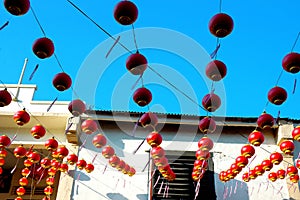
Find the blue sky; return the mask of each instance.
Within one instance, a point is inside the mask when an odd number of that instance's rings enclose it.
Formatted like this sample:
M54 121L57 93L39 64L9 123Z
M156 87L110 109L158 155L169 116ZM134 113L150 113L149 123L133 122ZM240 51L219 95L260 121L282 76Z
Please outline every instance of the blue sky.
M300 2L296 0L286 1L270 1L248 0L236 2L223 0L222 11L232 16L234 23L234 29L231 35L221 40L221 47L218 53L218 59L222 60L227 66L228 72L223 83L217 83L216 93L221 92L223 85L225 90L222 94L222 108L216 115L257 117L262 111L267 101L267 91L273 87L282 69L281 60L290 51L300 29L298 10ZM113 43L111 39L77 11L65 0L54 0L52 1L32 1L31 4L48 37L53 40L56 48L55 52L64 69L75 81L79 73L91 55L97 53L103 42L107 40L107 45L99 54L99 60L95 59L95 70L106 69L95 86L85 88L87 93L95 90L94 100L86 99L84 93L79 96L89 104L94 105L96 109L102 109L146 111L147 109L136 106L131 99L132 89L137 77L128 73L125 68L125 61L128 54L117 46L111 53L116 59L105 64L100 62ZM70 90L62 93L57 92L52 85L52 79L56 73L61 71L54 57L45 60L41 60L34 56L31 50L32 43L43 35L30 10L25 16L16 17L11 15L1 5L0 10L0 24L4 24L9 19L9 25L0 31L0 61L2 69L0 80L6 83L17 83L25 57L29 59L23 83L37 85L38 89L35 95L34 100L53 100L59 93L59 100L71 100L72 94ZM203 47L206 52L210 53L215 49L216 39L208 30L208 23L211 17L219 11L219 0L181 2L152 0L154 1L134 1L139 9L139 17L134 25L136 29L143 28L161 28L170 30L191 39ZM207 85L208 80L197 72L205 69L205 59L194 67L184 55L154 48L140 49L154 68L165 77L198 102L201 102L202 97L210 91ZM150 105L150 110L162 112L205 115L206 113L161 80L148 69L145 74L144 83L153 92L153 101ZM89 0L83 1L73 0L74 3L111 34L117 37L127 31L131 31L131 26L122 26L113 19L113 9L118 1L95 1ZM279 86L285 87L289 95L287 101L280 107L269 104L267 111L275 116L280 109L282 117L300 118L298 103L300 95L298 83L296 94L292 94L294 79L299 76L284 72L279 82ZM147 37L136 31L137 44L141 46L153 39ZM121 37L121 41L127 44L129 48L134 49L134 42ZM29 77L36 64L40 66L33 79L29 81ZM192 47L186 53L197 56L197 52ZM294 52L300 52L300 41L294 48ZM177 72L173 75L168 72L172 71ZM87 75L93 78L93 72ZM181 41L170 41L180 44Z

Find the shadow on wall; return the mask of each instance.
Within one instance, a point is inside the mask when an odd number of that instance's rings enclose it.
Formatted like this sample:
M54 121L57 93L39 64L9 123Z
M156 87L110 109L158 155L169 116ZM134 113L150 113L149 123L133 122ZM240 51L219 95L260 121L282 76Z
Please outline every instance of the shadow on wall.
M89 181L90 179L91 178L84 173L80 171L70 170L69 170L68 174L76 180L83 181Z
M147 200L148 199L148 195L146 194L138 194L136 195L137 199L142 200Z
M114 200L130 200L122 195L123 194L118 193L107 193L106 195L109 199Z
M249 192L247 184L241 181L233 179L226 183L225 185L218 179L219 180L215 183L219 185L219 186L217 189L216 187L217 199L240 200L249 200L249 196L248 192Z

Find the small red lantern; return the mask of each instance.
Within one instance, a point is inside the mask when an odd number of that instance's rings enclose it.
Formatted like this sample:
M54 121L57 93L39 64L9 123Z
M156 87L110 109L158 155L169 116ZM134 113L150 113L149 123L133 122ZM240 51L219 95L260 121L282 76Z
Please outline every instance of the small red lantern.
M67 172L69 168L67 163L61 163L59 167L59 170L62 172Z
M276 105L280 105L285 102L285 101L287 98L287 93L285 89L277 86L273 87L270 91L269 89L268 96L268 100L272 103Z
M133 2L125 0L123 1L121 1L115 6L114 11L114 17L117 22L123 25L129 25L133 24L136 20L138 16L138 10L136 6Z
M169 164L168 161L168 159L167 158L163 156L164 157L158 158L153 160L155 165L155 166L159 167L160 166L165 166Z
M163 148L159 146L155 147L153 147L150 152L151 157L154 159L156 159L161 158L165 156L165 152Z
M256 165L254 168L255 173L259 176L261 176L264 172L265 171L262 166L263 165Z
M4 148L9 146L11 142L10 138L6 135L1 135L0 138L0 148Z
M273 172L272 172L268 174L268 179L273 182L275 182L277 179L277 173Z
M0 158L0 166L3 166L5 163L5 159L1 157Z
M5 158L7 155L7 151L5 149L1 149L2 148L4 148L2 147L0 148L0 157L1 157ZM1 142L0 141L0 146L1 146ZM0 135L0 139L1 141L1 137Z
M198 169L196 170L203 169L207 169L208 165L208 162L205 160L195 160L194 163L194 169Z
M236 164L236 163L233 163L230 168L231 169L233 173L237 174L243 169Z
M152 147L154 147L159 146L162 142L162 137L158 132L152 131L154 132L149 133L146 139L148 144Z
M277 177L280 179L284 179L286 175L286 171L282 169L279 169L277 172Z
M57 170L58 170L60 166L60 161L59 163L56 159L52 159L51 162L51 167Z
M23 200L23 198L21 197L17 197L13 200Z
M107 141L105 136L101 134L98 134L94 136L92 141L93 145L97 148L101 148L106 145Z
M299 175L294 175L290 177L290 181L294 183L298 183L299 179Z
M299 72L300 70L300 54L295 52L292 52L288 54L283 58L282 62L282 66L285 71L289 72L294 74Z
M111 146L107 146L105 147L104 147L102 151L102 155L107 159L111 158L115 153L115 151Z
M290 166L288 167L287 168L286 172L289 176L293 176L297 174L298 174L298 169L294 166Z
M78 156L74 154L70 154L69 156L68 154L67 161L70 165L74 165L78 160Z
M257 175L255 170L249 170L249 177L250 179L254 179L259 175Z
M53 167L50 167L47 171L48 175L51 176L55 176L55 175L57 171L57 169Z
M47 157L43 157L45 158L41 159L40 164L44 169L46 169L50 167L51 165L51 160Z
M228 35L232 32L233 28L233 22L232 18L228 15L224 13L219 13L215 15L214 15L209 22L209 29L211 33L212 34L217 37L220 38L222 38Z
M249 182L250 178L249 180L249 172L248 174L247 172L243 174L242 177L243 181L245 182Z
M51 200L50 197L44 196L42 200Z
M28 179L25 177L23 177L19 179L19 185L24 186L28 185Z
M296 161L296 165L295 165L299 170L300 168L300 159L297 159Z
M147 88L143 87L136 89L133 95L133 99L135 103L137 103L139 106L143 107L149 104L152 100L152 93Z
M32 152L27 155L27 156L29 160L33 163L38 163L40 160L40 154L34 151Z
M230 169L229 169L225 172L227 172L227 176L229 179L233 179L235 176L232 170Z
M30 116L25 110L25 109L18 111L14 114L13 118L17 125L22 126L30 121Z
M254 147L249 144L245 145L241 148L241 155L247 157L245 158L250 158L255 154L255 150Z
M275 152L270 155L270 160L273 164L278 165L282 162L283 158L282 154L277 152Z
M298 126L294 128L292 132L292 135L293 139L299 142L300 142L300 126Z
M114 155L108 160L110 161L108 161L111 166L114 167L118 166L119 162L120 162L120 158L118 156Z
M86 133L87 134L91 134L97 131L98 130L98 126L97 122L91 119L86 119L88 120L83 121L81 125L81 127L82 131Z
M31 160L27 159L25 159L24 162L23 162L25 167L31 167L33 163Z
M18 187L16 191L17 195L21 196L25 194L26 192L25 188L21 186L22 187Z
M280 150L284 153L288 155L293 155L293 152L295 147L293 142L289 140L285 140L281 142L280 145Z
M223 182L226 182L227 181L226 178L227 175L225 171L221 171L219 175L219 179Z
M79 167L77 168L81 170L85 168L87 164L85 160L83 159L79 160L78 160L76 164L76 166Z
M130 167L130 169L128 173L128 174L130 177L134 175L135 175L136 171L133 167Z
M94 165L91 163L90 163L86 165L85 169L87 173L92 173L90 172L94 171Z
M118 171L122 171L125 167L126 163L122 160L121 159L119 163L116 167L116 168Z
M150 126L154 127L156 126L158 122L158 118L157 118L156 114L150 112L146 112L148 113L145 113L141 116L139 120L139 123L142 127L146 127L150 125Z
M43 59L47 58L52 56L54 52L54 46L53 42L49 38L43 37L44 38L40 38L35 41L32 47L32 49L34 53L38 58Z
M55 75L52 81L53 86L59 91L64 91L70 88L72 84L72 81L71 77L67 74L63 72L61 73L59 73Z
M59 158L61 159L67 156L68 156L69 152L69 151L65 146L61 146L59 147L58 147L56 151L57 151Z
M36 139L40 139L42 137L46 134L46 130L42 125L38 124L34 126L33 126L30 132L31 132L32 136Z
M214 81L219 81L225 77L227 72L227 69L225 64L221 61L217 60L212 60L214 61L209 62L206 67L206 74L208 78Z
M51 186L46 186L44 189L44 193L47 195L51 195L53 192L53 190Z
M73 100L69 103L68 108L68 109L74 116L78 116L85 112L86 110L86 106L84 102L83 103L80 99L76 99L74 100Z
M0 107L2 107L6 106L10 104L12 100L11 94L8 92L6 88L5 89L0 91Z
M238 156L236 159L236 163L239 167L243 168L244 167L248 164L248 159L244 156Z
M209 112L213 112L217 110L221 105L221 100L219 96L213 93L212 93L205 95L202 100L202 104L205 109Z
M132 54L127 58L126 62L126 66L127 70L133 74L134 75L139 75L143 74L143 73L146 69L148 64L147 60L143 55L139 53L134 53L136 54Z
M201 151L203 150L198 149L195 154L196 158L196 159L201 160L206 160L210 157L210 153L206 151Z
M24 170L23 168L21 172L22 176L27 177L30 173L31 172L28 168L24 168Z
M45 146L48 151L52 151L52 152L56 150L58 146L58 143L54 138L53 136L52 138L47 140L44 145L45 145Z
M263 112L262 115L259 116L257 120L257 124L259 128L260 127L262 129L268 129L273 127L274 123L274 119L271 115L266 113L267 112Z
M17 158L22 158L26 155L27 151L26 148L22 147L24 146L22 145L19 146L14 149L14 156Z
M123 170L122 171L123 174L128 174L129 170L130 170L130 166L127 164L125 164L125 166Z
M4 0L4 5L7 11L13 15L18 16L19 16L23 15L27 13L30 7L30 1L28 0Z
M210 117L203 117L205 118L201 119L198 126L200 131L205 134L209 133L213 133L216 129L216 124L215 120Z
M205 136L201 138L198 142L198 146L201 151L207 151L207 152L211 150L212 149L214 145L213 141L209 138Z
M250 143L255 146L260 146L264 141L264 134L263 136L262 132L258 131L254 130L256 131L251 132L249 136L248 135L248 139L249 143Z
M262 168L266 171L270 171L273 167L273 164L270 160L266 159L264 160L263 160L261 164Z
M54 184L55 180L55 178L53 177L48 177L46 180L46 184L50 186L52 186Z

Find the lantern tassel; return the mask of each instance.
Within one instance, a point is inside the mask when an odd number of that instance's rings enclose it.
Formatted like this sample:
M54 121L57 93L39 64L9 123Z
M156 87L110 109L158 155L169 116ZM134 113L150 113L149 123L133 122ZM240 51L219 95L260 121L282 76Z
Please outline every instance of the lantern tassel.
M296 90L297 80L295 77L294 83L293 90L292 94L294 94Z
M135 137L135 134L138 126L138 122L136 122L132 132L132 137Z
M143 173L149 164L150 163L150 159L149 159L142 171Z
M230 189L229 197L231 197L233 188L231 184Z
M153 186L154 189L157 185L160 179L160 174L157 179L157 180Z
M66 134L70 131L69 130L73 124L74 123L70 123L65 131L65 135Z
M220 43L219 43L216 48L210 55L211 59L215 58L215 57L217 54L220 47Z
M162 186L163 188L164 181L162 179L162 182L158 192L158 194L161 194Z
M112 51L113 49L119 41L120 40L120 36L118 36L115 41L114 43L107 53L105 57L105 58L109 58L108 57Z
M200 178L197 183L197 186L196 187L194 200L196 200L200 190Z
M20 159L17 159L16 163L14 167L11 171L11 174L13 174L17 167L18 163Z
M31 81L39 66L39 64L37 64L34 69L29 78L29 81Z
M254 189L254 188L253 186L250 194L250 196L252 196Z
M267 191L269 187L269 183L271 182L267 181L267 185L266 190Z
M126 180L124 180L123 187L124 189L126 186Z
M155 168L153 172L152 172L151 176L148 181L148 183L152 180L155 174L156 170ZM158 179L159 179L159 178L158 177Z
M107 163L105 166L102 174L104 174L107 168Z
M283 188L283 186L281 186L277 193L278 195L280 193Z
M92 164L93 164L98 155L98 153L97 153L92 160Z
M58 98L57 96L49 106L47 109L47 112L49 112L51 108L57 100Z
M6 27L9 23L9 21L8 21L0 27L0 31Z
M114 189L115 191L117 187L120 179L118 179Z
M45 172L45 168L44 167L42 174L36 184L39 184L43 177Z
M168 184L166 182L164 190L163 197L164 199L166 197L166 193Z
M143 144L145 142L146 138L139 144L139 145L135 151L134 150L133 154L137 154L136 153L140 148Z
M261 184L260 182L258 189L257 194L259 194L261 186Z
M236 194L238 185L238 184L237 180L235 186L234 190L234 194Z

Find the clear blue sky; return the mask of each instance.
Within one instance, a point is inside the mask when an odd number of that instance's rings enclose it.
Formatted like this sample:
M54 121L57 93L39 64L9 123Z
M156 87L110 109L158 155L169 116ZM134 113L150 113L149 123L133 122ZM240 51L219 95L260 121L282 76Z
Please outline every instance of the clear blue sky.
M235 25L232 34L221 40L221 47L218 54L218 59L222 60L227 66L228 72L223 84L226 92L222 95L224 103L220 112L215 114L231 116L248 116L257 117L262 111L266 103L268 90L273 87L282 69L281 60L290 50L300 29L299 12L300 2L296 0L284 1L270 1L249 0L235 2L223 0L222 11L232 16ZM25 57L29 59L23 82L27 84L36 84L38 88L34 100L53 100L59 93L52 85L52 79L55 74L61 71L54 57L43 60L36 58L31 51L32 42L43 35L31 12L19 17L12 16L1 5L0 10L0 26L9 20L9 25L0 31L0 62L2 70L0 80L6 83L17 83ZM95 48L106 40L112 45L114 41L109 41L106 35L76 10L65 0L54 0L52 1L32 1L31 3L48 37L54 41L57 55L65 71L75 80L86 59ZM198 43L210 54L214 49L216 44L216 38L209 33L208 24L211 17L219 11L219 0L179 2L151 0L153 1L134 1L139 9L139 17L134 25L136 29L149 27L166 28L182 34ZM102 109L146 111L146 109L135 106L131 99L132 92L131 87L138 78L126 72L125 61L128 54L121 54L110 64L97 63L97 67L106 69L97 85L92 88L86 88L87 91L96 91L94 100L86 99L84 95L80 97L88 103L95 105L96 109ZM183 91L200 103L203 96L210 91L206 86L207 80L199 75L198 70L205 71L205 65L201 63L196 71L187 58L167 51L154 49L140 49L156 70L163 74L166 79L171 80ZM153 101L150 105L151 110L163 112L206 115L201 109L195 108L192 103L153 74L147 69L145 76L145 85L153 92ZM91 18L113 35L118 36L123 32L132 30L130 26L122 26L113 19L113 8L118 1L114 0L110 1L72 0L75 4L88 14ZM300 118L300 112L298 104L300 95L300 84L299 79L296 94L292 95L294 79L299 76L284 72L278 85L287 89L289 96L286 102L281 106L268 105L267 111L275 116L280 108L282 117ZM71 100L72 96L71 90L59 94L59 100ZM142 44L149 39L137 31L137 44ZM28 80L36 64L40 65L32 81ZM109 46L100 53L99 57L104 58ZM300 41L293 50L300 53ZM198 55L195 49L191 47L188 53ZM116 55L120 47L116 47L113 51L111 56ZM170 74L166 69L174 69L175 75ZM123 43L130 43L133 49L133 41L127 41ZM124 88L115 87L126 84ZM186 82L192 87L187 89Z

